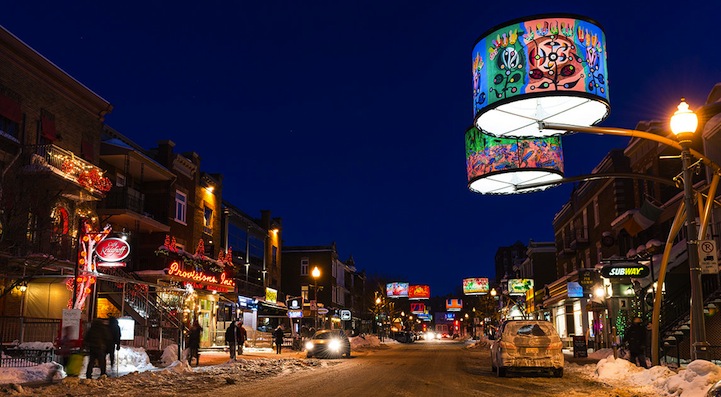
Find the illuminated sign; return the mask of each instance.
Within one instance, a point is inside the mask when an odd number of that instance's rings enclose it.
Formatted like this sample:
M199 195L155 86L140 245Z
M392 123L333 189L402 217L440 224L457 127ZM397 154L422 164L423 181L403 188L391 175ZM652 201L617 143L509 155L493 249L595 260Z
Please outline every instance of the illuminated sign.
M303 313L302 310L289 310L287 313L288 317L291 318L301 318L303 317Z
M345 309L340 311L340 319L343 321L350 321L352 317L352 314L350 310L347 310Z
M134 340L135 336L135 320L130 317L121 317L117 319L121 331L121 335L120 340Z
M200 283L208 283L217 284L231 288L235 287L235 283L233 279L227 277L225 273L222 273L218 276L194 270L183 270L178 262L172 262L170 266L166 271L167 274L171 276L176 276L185 279Z
M411 299L430 299L430 286L426 285L409 285L408 298Z
M489 282L488 278L464 278L463 281L463 293L466 295L472 295L487 294L489 291Z
M646 277L650 274L649 267L644 265L633 262L623 262L619 263L615 263L610 265L603 266L600 273L606 278L619 278L623 277L638 278L642 278Z
M425 304L423 303L410 303L410 309L411 313L416 314L424 313L425 311Z
M508 279L508 287L509 295L525 295L528 290L532 290L534 286L533 279Z
M462 299L451 298L450 299L446 299L446 310L449 311L460 311L462 308Z
M278 291L277 290L272 288L266 287L266 291L265 298L266 302L271 302L275 303L277 300Z
M419 313L418 315L417 313L417 318L421 320L421 321L428 322L432 321L432 315L428 313Z
M125 240L118 238L105 238L96 245L95 252L100 259L105 262L119 262L126 258L130 252L130 246Z
M394 282L386 284L386 289L387 297L393 298L408 297L409 283L405 282Z
M578 282L568 282L567 285L567 289L568 297L571 298L582 298L584 297L584 293L583 288Z

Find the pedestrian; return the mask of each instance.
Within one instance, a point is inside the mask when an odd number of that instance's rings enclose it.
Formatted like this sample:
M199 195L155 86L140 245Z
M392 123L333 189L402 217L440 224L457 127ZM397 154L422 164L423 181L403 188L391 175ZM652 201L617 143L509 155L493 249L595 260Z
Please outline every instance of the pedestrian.
M237 340L238 354L241 355L243 354L244 345L246 340L247 340L247 332L243 326L243 322L238 322L237 325Z
M198 320L195 320L193 324L189 330L188 341L189 352L188 361L189 364L192 365L192 359L195 358L196 360L196 365L199 365L199 353L200 341L202 332L202 328Z
M236 352L238 337L238 329L236 325L236 321L234 319L227 328L225 334L225 340L229 347L230 357L231 361L236 359Z
M283 341L284 337L284 330L282 325L280 325L274 330L273 334L273 338L276 346L276 354L281 354Z
M627 330L623 341L628 344L630 355L629 361L644 368L648 368L645 355L646 341L646 329L641 318L639 317L635 317L632 323Z
M115 351L120 350L120 344L121 332L118 320L117 318L111 315L109 318L108 323L110 338L108 342L108 352L110 363L111 368L113 368L115 361Z
M86 370L86 379L92 379L93 370L96 363L100 368L101 377L107 377L106 370L106 359L108 340L110 340L110 332L107 325L103 321L102 319L96 318L92 322L90 327L83 338L83 348L88 351L89 359Z

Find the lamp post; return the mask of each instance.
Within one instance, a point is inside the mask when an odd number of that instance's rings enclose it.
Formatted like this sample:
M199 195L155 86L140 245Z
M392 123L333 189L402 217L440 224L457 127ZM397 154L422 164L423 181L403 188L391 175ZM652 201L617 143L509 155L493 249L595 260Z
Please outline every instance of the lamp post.
M314 327L317 331L318 327L318 285L317 283L320 276L320 269L316 266L312 269L311 274L314 280L314 298L316 302L316 307L314 317Z
M676 136L682 148L681 152L684 192L684 202L686 214L686 226L687 234L686 239L691 288L691 308L690 312L691 326L691 360L706 358L708 344L706 340L705 323L703 311L703 296L701 280L701 272L697 247L696 230L695 224L696 220L692 182L691 158L690 149L691 140L697 128L698 119L695 113L691 110L683 97L677 110L671 118L670 125L672 131Z

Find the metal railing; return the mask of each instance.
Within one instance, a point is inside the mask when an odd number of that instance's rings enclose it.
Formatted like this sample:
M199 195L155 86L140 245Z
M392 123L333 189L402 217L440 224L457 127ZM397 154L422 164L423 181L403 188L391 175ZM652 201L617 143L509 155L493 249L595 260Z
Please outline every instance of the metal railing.
M27 317L14 317L2 316L0 319L0 342L4 345L12 344L16 342L21 343L28 341L39 342L54 342L59 335L60 323L60 319L31 318Z
M0 356L0 367L31 367L50 362L56 361L55 349L45 349L41 350L37 349L29 349L9 348L3 350Z

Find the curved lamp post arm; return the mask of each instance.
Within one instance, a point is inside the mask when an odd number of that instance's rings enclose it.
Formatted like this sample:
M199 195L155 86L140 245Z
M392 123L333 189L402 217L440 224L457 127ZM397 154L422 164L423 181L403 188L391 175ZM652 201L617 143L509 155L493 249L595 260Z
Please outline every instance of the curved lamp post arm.
M678 141L662 136L648 132L628 129L615 128L591 126L591 127L557 123L549 123L542 121L538 121L539 129L548 129L553 130L581 132L595 134L624 136L629 137L636 137L655 141L677 149L682 152L683 148ZM696 150L689 148L690 154L702 161L707 166L711 168L714 174L718 173L721 169L721 167Z

